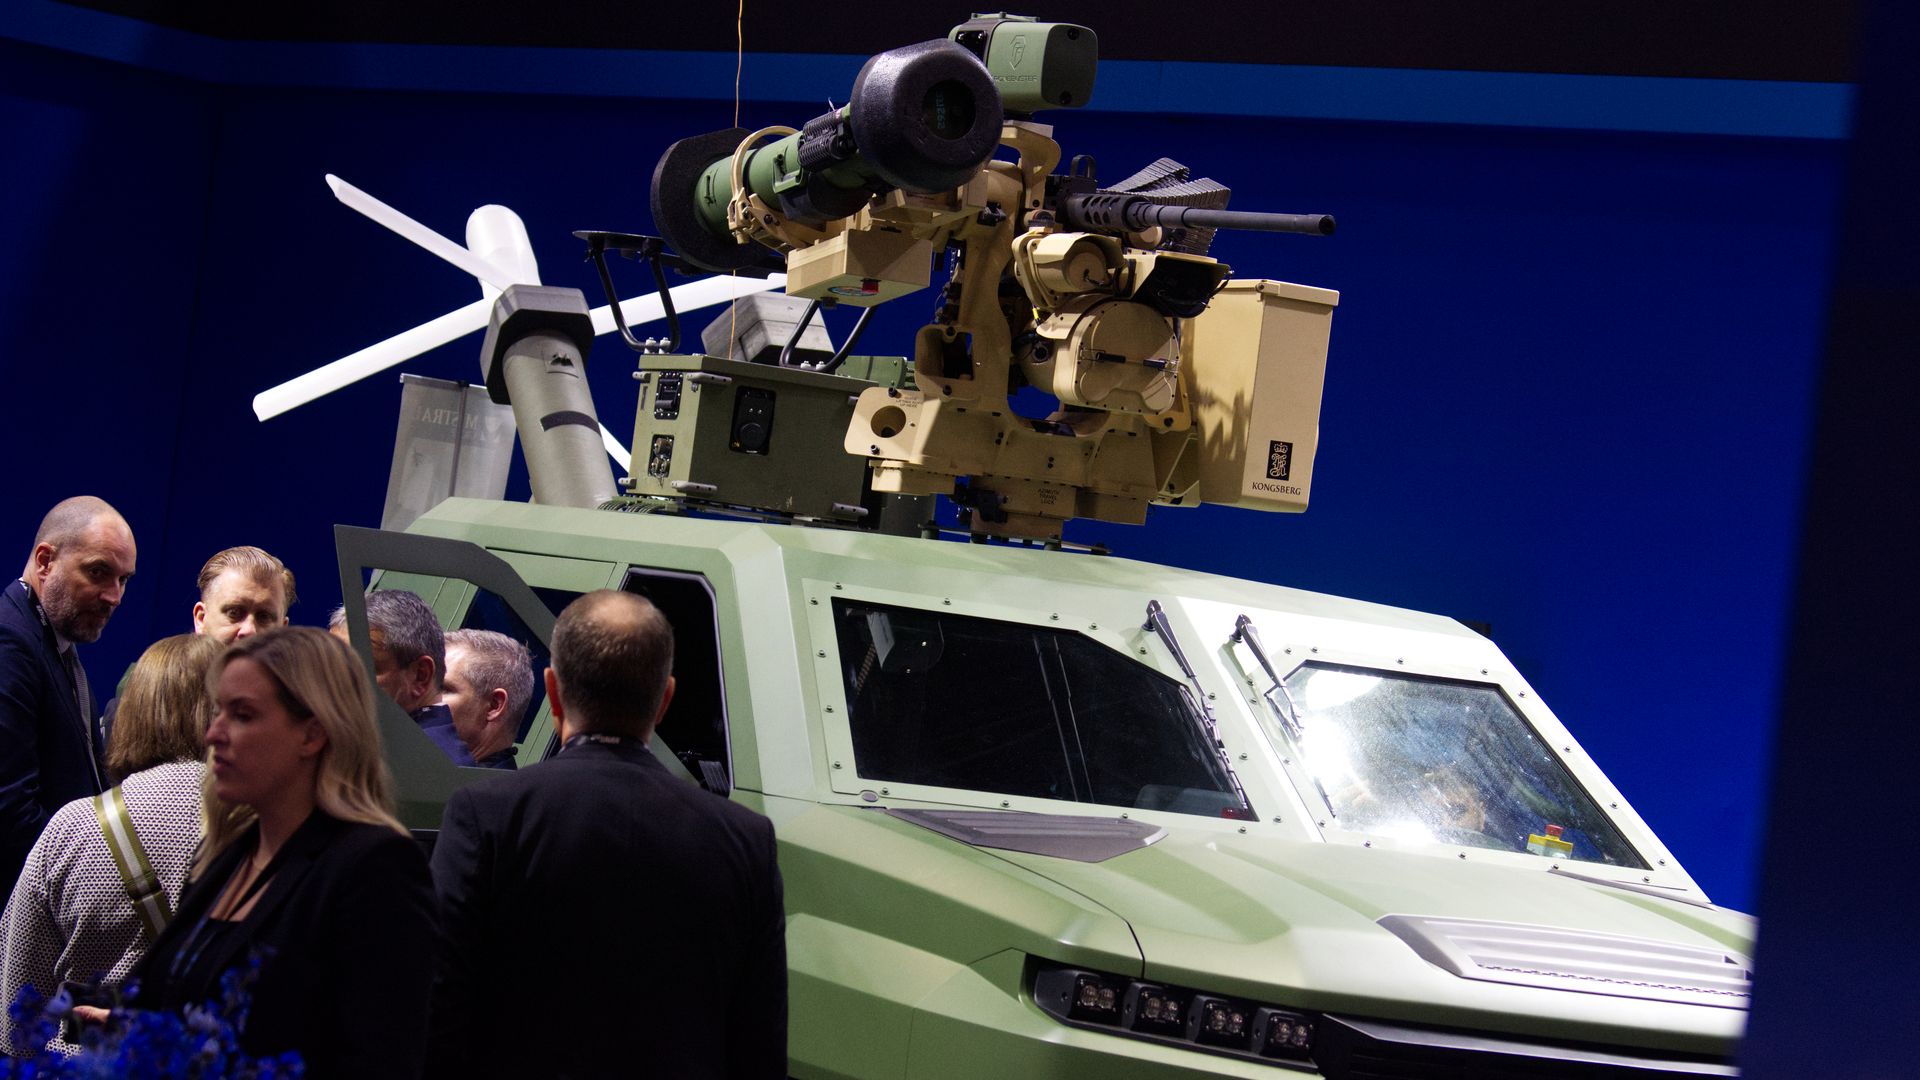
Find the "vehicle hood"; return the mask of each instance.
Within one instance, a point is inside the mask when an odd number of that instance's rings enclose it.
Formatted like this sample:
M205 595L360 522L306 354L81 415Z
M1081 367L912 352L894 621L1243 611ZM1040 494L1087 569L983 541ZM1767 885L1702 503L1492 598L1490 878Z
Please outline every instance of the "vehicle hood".
M1746 996L1734 991L1663 993L1658 963L1646 971L1646 957L1664 952L1705 953L1744 980L1754 925L1745 915L1548 873L1547 867L1339 844L1278 839L1175 827L1155 844L1102 861L1086 862L1018 852L996 853L1090 898L1127 920L1141 947L1146 978L1284 1005L1370 1017L1564 1038L1587 1038L1693 1052L1726 1053L1744 1025ZM1404 937L1408 922L1440 939L1466 919L1510 930L1538 954L1537 967L1550 972L1572 955L1583 975L1544 978L1521 963L1459 975L1443 966L1435 946L1421 948Z

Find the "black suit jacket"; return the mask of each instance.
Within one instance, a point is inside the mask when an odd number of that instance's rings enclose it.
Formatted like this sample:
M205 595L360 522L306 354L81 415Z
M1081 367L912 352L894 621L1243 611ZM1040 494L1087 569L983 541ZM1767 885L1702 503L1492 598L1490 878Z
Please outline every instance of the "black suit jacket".
M218 974L247 962L251 945L272 949L257 982L240 1045L252 1057L300 1050L312 1077L418 1077L424 1057L434 929L431 881L419 845L385 826L343 822L317 810L287 841L269 869L272 874L237 936L228 940L206 986L168 977L173 960L236 868L256 848L252 836L242 836L217 857L204 875L187 888L175 917L131 975L142 983L137 1006L173 1010L219 998Z
M70 801L99 794L101 772L86 734L90 718L81 718L73 686L61 661L56 636L37 616L25 585L16 579L0 591L0 879L9 893L27 855L52 813Z
M772 824L766 818L668 774L641 743L630 741L617 745L583 741L528 769L498 774L456 792L447 805L431 865L441 898L442 950L435 984L430 1076L777 1078L786 1077L786 967L783 905Z

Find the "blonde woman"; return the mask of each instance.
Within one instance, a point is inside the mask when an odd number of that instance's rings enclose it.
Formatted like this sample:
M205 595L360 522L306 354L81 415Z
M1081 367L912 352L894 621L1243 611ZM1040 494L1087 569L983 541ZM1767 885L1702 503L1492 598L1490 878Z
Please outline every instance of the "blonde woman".
M320 630L284 627L237 642L213 665L215 711L207 735L211 775L206 851L174 919L134 974L141 984L137 1006L175 1010L222 1000L222 976L256 967L250 1008L240 1023L240 1048L252 1057L299 1051L311 1077L413 1077L422 1067L434 939L433 896L423 853L393 816L368 675L347 646Z
M152 942L153 930L135 905L108 842L96 799L72 801L54 814L29 855L0 925L0 1002L11 1003L25 985L50 998L66 982L118 987ZM223 644L211 638L189 634L162 639L147 649L131 671L107 749L107 763L135 835L163 895L148 911L168 912L178 903L201 835L202 740L212 711L206 677ZM16 1051L12 1032L4 1032L7 1052ZM78 1049L58 1042L56 1049Z

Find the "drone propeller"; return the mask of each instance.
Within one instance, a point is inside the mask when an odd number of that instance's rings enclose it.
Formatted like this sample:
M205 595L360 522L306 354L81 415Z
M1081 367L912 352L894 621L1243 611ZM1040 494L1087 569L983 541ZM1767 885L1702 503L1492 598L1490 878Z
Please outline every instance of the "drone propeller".
M252 405L258 419L264 421L487 326L494 300L481 299L256 394Z
M496 206L481 207L469 221L468 238L479 250L464 248L341 179L328 174L328 184L342 202L474 276L482 283L483 298L259 393L252 402L258 420L266 420L485 327L498 292L516 283L539 284L538 271L523 225L510 209ZM784 286L785 276L776 274L766 278L712 277L673 287L670 291L676 311L685 312ZM664 318L664 307L658 293L627 299L620 304L621 314L630 327ZM616 326L611 307L603 305L590 311L595 335L612 333ZM624 447L602 426L603 443L624 462Z
M325 179L339 201L496 289L503 291L515 283L535 284L539 282L524 282L470 250L457 244L387 204L332 174L326 174Z

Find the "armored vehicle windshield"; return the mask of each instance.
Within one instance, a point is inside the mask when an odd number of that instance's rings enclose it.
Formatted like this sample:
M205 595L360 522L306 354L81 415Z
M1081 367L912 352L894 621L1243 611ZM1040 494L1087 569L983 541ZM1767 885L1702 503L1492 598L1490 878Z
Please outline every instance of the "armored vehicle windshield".
M1642 868L1647 865L1496 686L1314 662L1302 665L1287 677L1285 701L1294 714L1294 739L1342 827L1376 834Z

